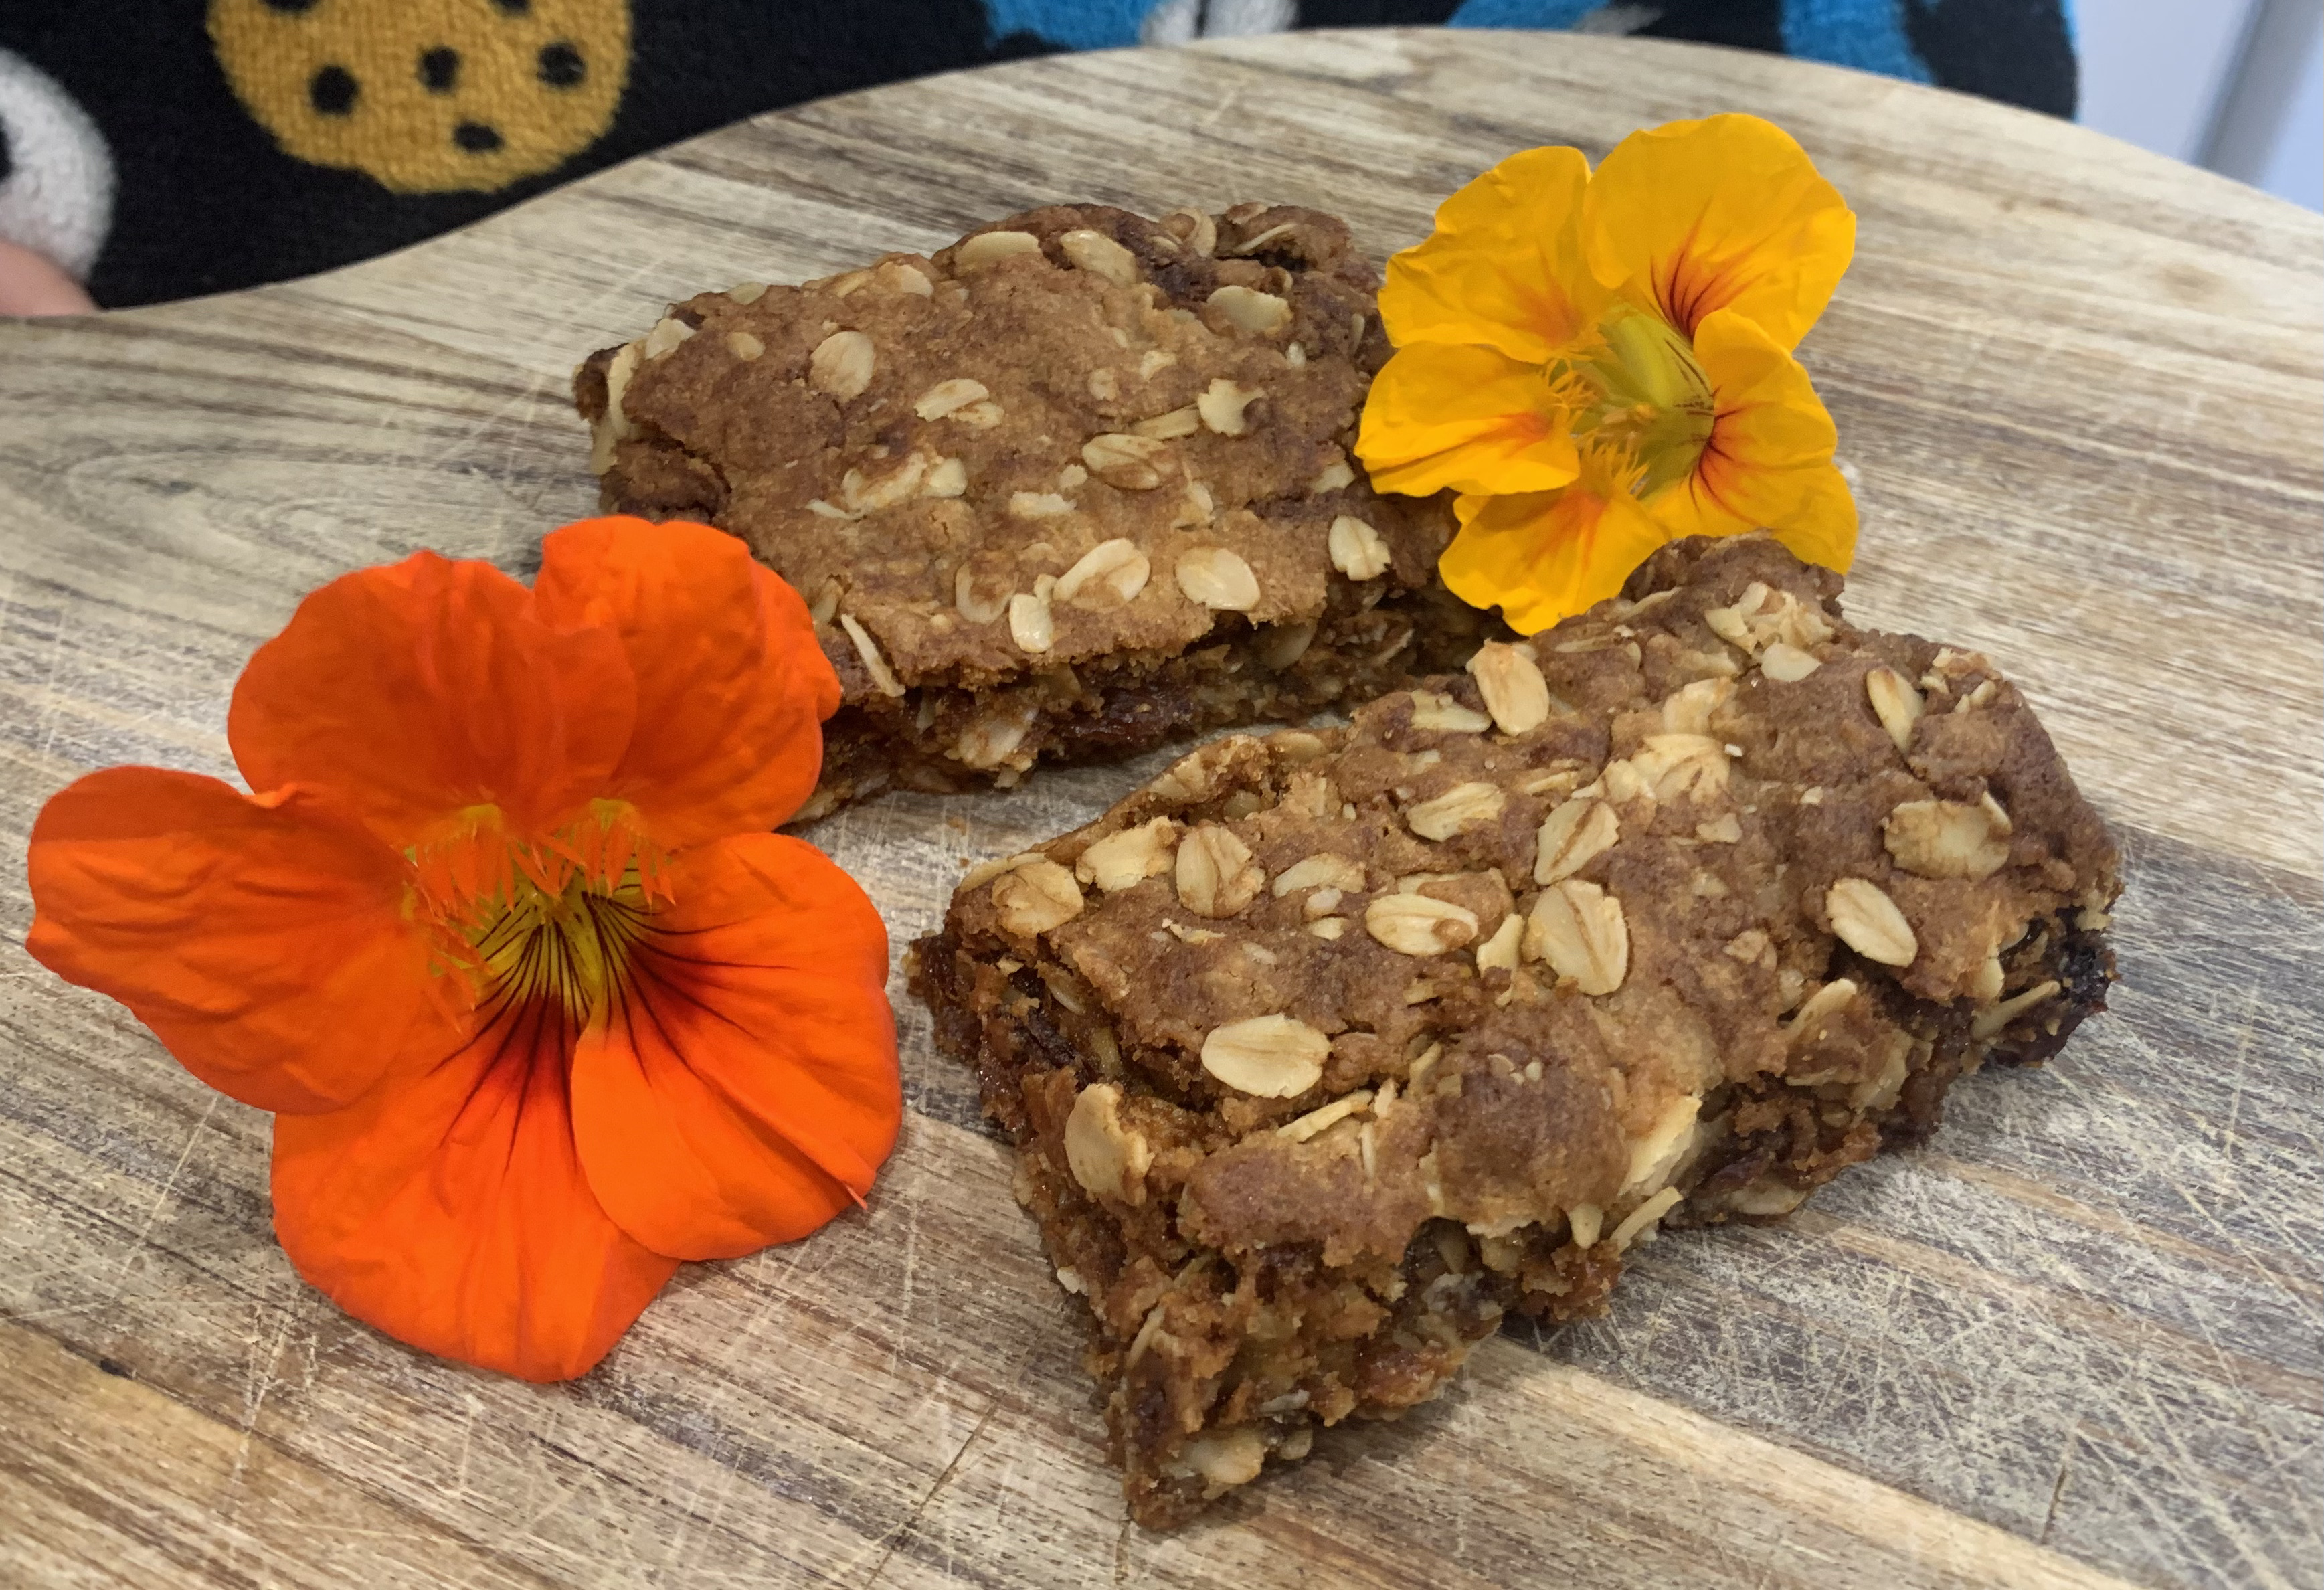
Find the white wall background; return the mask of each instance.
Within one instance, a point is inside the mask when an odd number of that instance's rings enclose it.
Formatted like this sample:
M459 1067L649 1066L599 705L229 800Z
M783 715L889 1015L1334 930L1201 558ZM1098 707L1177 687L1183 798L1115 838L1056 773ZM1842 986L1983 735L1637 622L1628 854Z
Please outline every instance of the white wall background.
M2080 56L2081 122L2139 145L2222 171L2312 208L2324 209L2324 0L2072 0Z

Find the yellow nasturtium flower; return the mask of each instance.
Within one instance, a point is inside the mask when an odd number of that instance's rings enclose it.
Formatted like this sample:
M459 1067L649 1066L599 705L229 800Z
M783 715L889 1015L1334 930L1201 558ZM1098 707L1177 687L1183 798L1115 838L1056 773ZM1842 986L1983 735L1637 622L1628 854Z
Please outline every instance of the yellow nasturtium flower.
M1767 528L1803 559L1845 571L1856 540L1856 505L1833 461L1835 427L1792 351L1823 310L1852 256L1856 217L1790 135L1755 116L1726 115L1631 134L1591 172L1579 150L1545 147L1513 155L1456 193L1441 208L1430 239L1391 258L1379 307L1396 353L1375 382L1362 418L1358 450L1378 489L1416 495L1454 489L1461 530L1440 563L1447 586L1475 606L1500 605L1515 628L1533 633L1613 594L1645 557L1671 539Z

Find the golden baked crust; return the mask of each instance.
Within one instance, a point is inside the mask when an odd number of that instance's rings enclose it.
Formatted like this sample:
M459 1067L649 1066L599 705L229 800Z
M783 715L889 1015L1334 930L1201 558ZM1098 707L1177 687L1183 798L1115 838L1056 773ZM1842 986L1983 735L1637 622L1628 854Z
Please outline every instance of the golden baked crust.
M901 254L825 282L696 296L636 342L594 355L576 381L610 510L703 519L739 534L808 598L846 692L816 813L891 781L939 790L1013 781L1039 757L1121 753L1206 726L1297 717L1463 661L1485 626L1437 587L1433 570L1452 527L1444 503L1375 495L1351 455L1368 382L1388 353L1374 308L1375 276L1338 220L1309 210L1251 205L1213 217L1183 211L1157 223L1108 207L1047 207L985 227L929 258Z
M2016 689L1976 654L1853 629L1837 609L1840 579L1757 536L1665 548L1617 598L1523 646L1487 645L1469 670L1362 707L1348 729L1231 737L1200 750L1086 828L971 874L916 966L944 1046L978 1068L985 1105L1020 1145L1019 1188L1065 1283L1090 1299L1098 1374L1134 1516L1168 1525L1348 1414L1388 1415L1431 1393L1511 1308L1559 1320L1600 1308L1627 1247L1662 1224L1778 1217L1843 1166L1932 1131L1950 1080L1988 1059L2039 1060L2102 1000L2111 967L2100 936L2119 883L2116 853Z

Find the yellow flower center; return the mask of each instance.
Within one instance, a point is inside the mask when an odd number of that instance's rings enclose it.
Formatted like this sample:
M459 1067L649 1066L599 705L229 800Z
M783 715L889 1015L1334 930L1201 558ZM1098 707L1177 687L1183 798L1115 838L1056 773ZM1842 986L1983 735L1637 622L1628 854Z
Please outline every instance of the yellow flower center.
M554 894L528 877L518 877L509 896L466 936L491 983L490 1004L503 1010L539 1003L556 1003L574 1020L584 1022L604 1007L625 976L631 948L644 936L650 908L633 875L611 891L592 886L575 874Z
M530 1007L551 1006L583 1025L605 1008L628 977L632 948L648 934L656 902L669 900L665 856L646 839L624 802L592 801L585 816L549 835L530 841L509 834L498 806L480 805L461 809L409 854L415 865L415 885L406 909L433 925L439 972L460 971L471 983L480 1009L492 1020Z
M1553 361L1545 373L1552 387L1571 402L1572 437L1584 451L1615 451L1628 457L1641 473L1637 493L1641 498L1690 476L1712 434L1716 411L1711 383L1695 358L1688 337L1657 315L1622 302L1602 318L1589 346Z

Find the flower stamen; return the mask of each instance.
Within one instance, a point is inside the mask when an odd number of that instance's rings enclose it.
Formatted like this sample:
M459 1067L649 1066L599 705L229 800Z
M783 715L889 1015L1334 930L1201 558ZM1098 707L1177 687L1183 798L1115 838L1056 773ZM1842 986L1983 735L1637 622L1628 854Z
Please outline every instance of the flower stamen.
M1690 476L1712 435L1717 409L1711 382L1695 357L1690 339L1657 314L1619 303L1600 321L1592 347L1563 355L1545 374L1554 389L1582 388L1587 395L1572 405L1574 441L1626 453L1639 467L1638 495L1649 495Z

